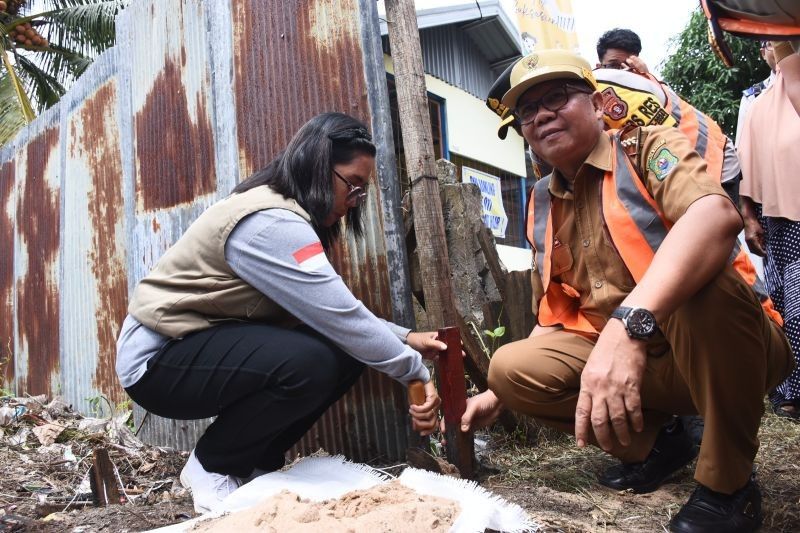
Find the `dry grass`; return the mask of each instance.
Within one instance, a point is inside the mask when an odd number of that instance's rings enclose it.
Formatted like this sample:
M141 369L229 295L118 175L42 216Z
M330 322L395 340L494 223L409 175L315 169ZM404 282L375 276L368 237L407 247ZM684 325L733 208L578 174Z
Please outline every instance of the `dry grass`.
M597 484L594 476L615 461L596 448L578 449L572 437L544 429L534 430L535 445L526 444L525 439L500 433L491 435L491 448L487 452L488 461L499 469L501 473L488 477L484 483L487 488L524 507L543 525L545 531L665 531L668 522L690 495L695 485L692 465L677 474L655 493L643 495L612 491ZM800 424L771 414L764 415L759 435L761 446L755 465L763 496L764 524L761 531L776 532L800 532Z

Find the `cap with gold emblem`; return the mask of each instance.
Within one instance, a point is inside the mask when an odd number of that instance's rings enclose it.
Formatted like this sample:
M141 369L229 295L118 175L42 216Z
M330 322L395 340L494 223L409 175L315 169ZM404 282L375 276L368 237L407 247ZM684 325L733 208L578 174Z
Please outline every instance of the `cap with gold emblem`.
M519 127L515 122L514 116L507 107L501 104L501 100L503 96L510 88L510 74L518 59L508 66L492 85L486 98L485 102L487 107L499 116L501 120L497 132L499 139L506 139L508 128L512 127L521 135Z
M510 74L510 88L504 95L501 102L505 107L513 109L521 95L533 86L546 81L556 79L577 79L585 82L593 89L597 90L597 84L588 62L577 54L562 49L550 49L537 51L522 58L515 63Z

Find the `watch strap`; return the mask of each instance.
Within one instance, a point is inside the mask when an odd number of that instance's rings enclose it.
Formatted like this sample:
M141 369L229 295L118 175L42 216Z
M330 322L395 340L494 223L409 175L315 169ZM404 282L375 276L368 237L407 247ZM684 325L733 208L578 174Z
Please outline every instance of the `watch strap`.
M616 318L624 321L627 316L632 310L634 308L623 306L619 306L611 313L611 318Z

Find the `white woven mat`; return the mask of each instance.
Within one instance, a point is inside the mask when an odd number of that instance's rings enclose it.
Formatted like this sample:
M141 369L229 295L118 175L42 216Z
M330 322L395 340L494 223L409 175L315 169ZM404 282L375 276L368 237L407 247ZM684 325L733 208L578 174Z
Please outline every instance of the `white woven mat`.
M161 533L177 533L188 532L195 523L214 517L252 507L283 490L287 490L313 501L323 501L338 498L350 491L367 489L393 479L388 475L363 464L349 462L342 456L329 457L311 457L300 460L285 471L268 473L253 480L230 494L215 511L191 520L151 531ZM479 486L475 482L458 479L408 467L398 479L403 485L423 495L437 496L458 501L461 509L450 533L482 533L487 529L515 533L536 531L537 526L522 508L506 501Z

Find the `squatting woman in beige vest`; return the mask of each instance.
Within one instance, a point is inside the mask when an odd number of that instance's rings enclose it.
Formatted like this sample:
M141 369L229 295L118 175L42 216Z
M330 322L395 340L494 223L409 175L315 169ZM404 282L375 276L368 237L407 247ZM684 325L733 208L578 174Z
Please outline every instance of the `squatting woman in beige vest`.
M433 333L416 333L377 318L351 293L329 263L325 253L339 237L346 217L346 228L358 235L361 231L361 207L374 169L376 150L364 125L345 114L326 113L309 120L270 164L238 185L231 195L207 209L187 230L135 289L118 342L117 373L131 399L155 415L177 419L217 418L200 438L181 474L181 482L192 491L196 511L207 512L248 478L283 467L285 452L294 445L320 416L352 386L366 364L405 384L417 379L425 382L426 403L410 407L413 427L425 435L436 429L439 399L420 355L432 356L446 347Z

